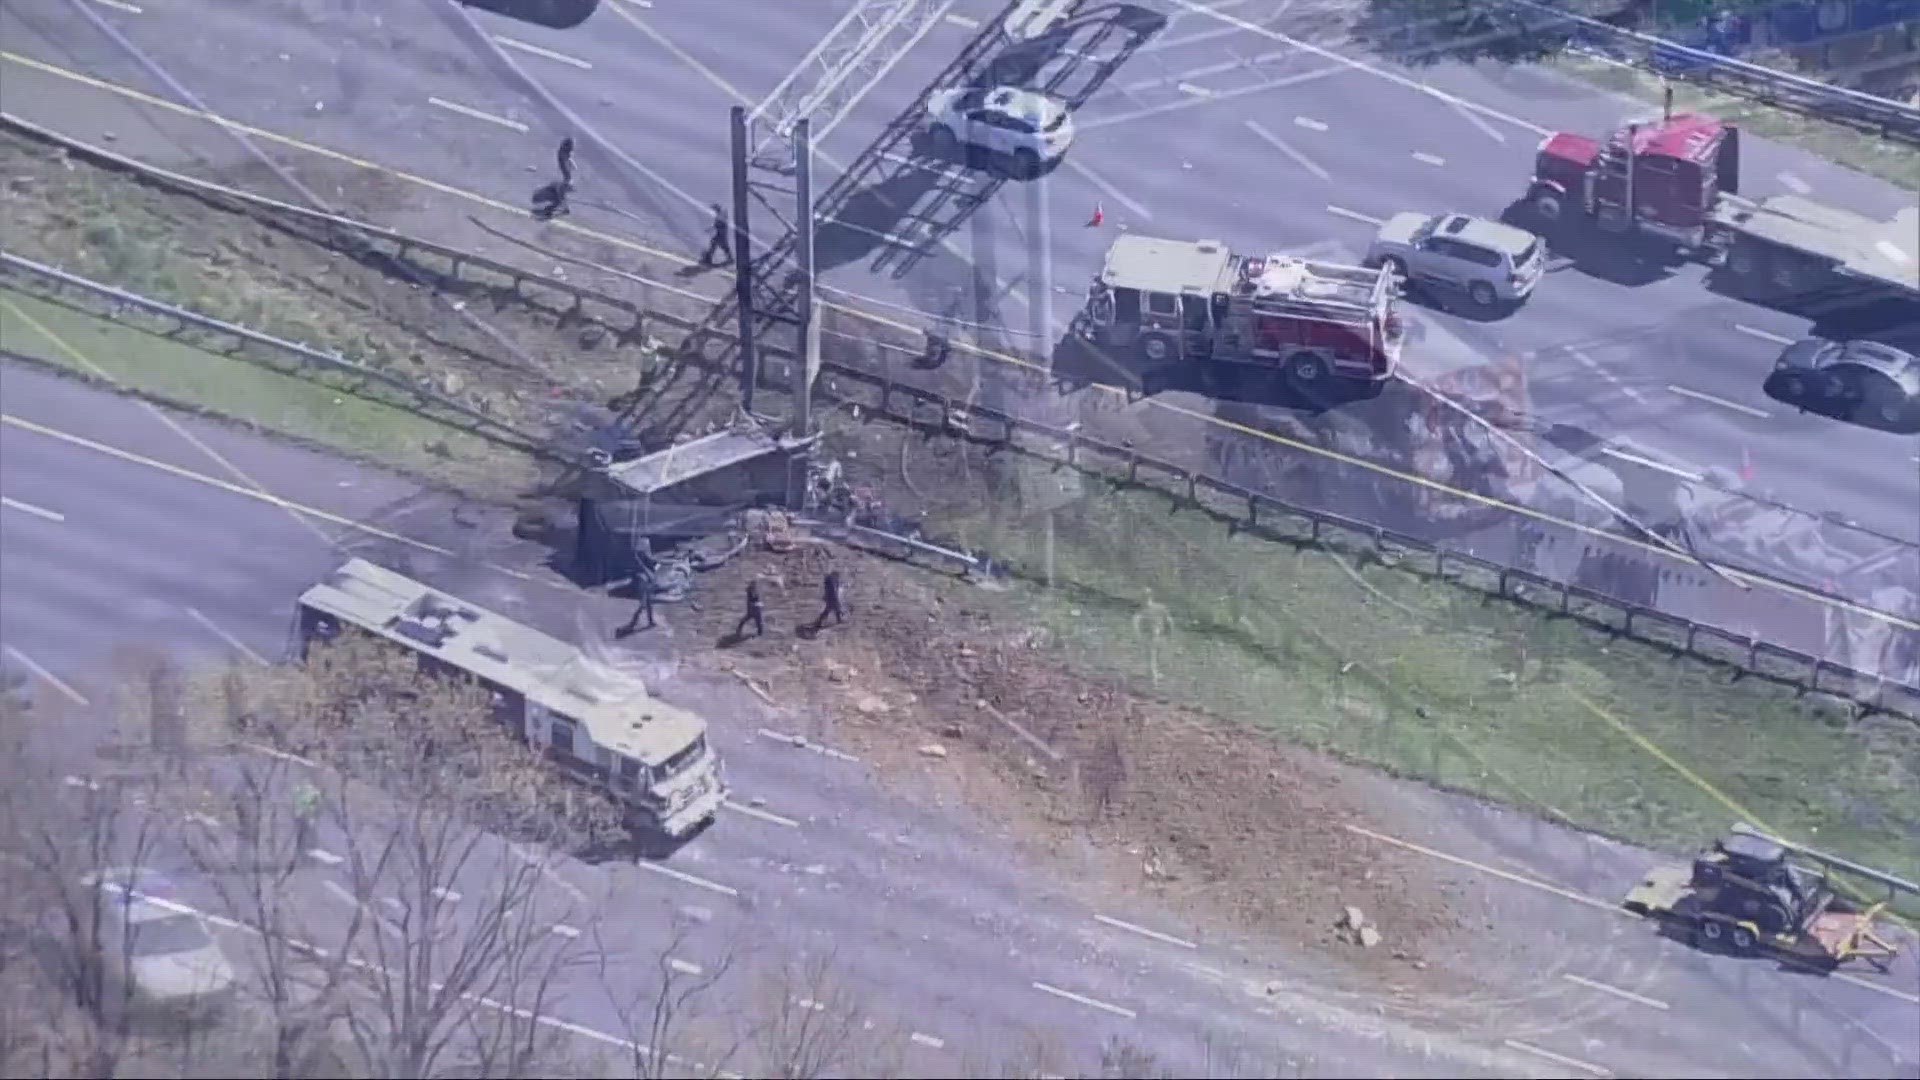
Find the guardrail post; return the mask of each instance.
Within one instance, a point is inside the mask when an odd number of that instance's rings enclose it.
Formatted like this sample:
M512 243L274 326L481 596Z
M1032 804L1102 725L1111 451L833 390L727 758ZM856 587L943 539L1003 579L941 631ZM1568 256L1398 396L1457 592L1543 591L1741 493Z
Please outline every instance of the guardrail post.
M1571 594L1569 586L1566 582L1560 582L1560 614L1565 615L1570 615L1570 604Z
M1623 633L1629 637L1633 637L1633 624L1637 609L1630 607L1623 607L1624 617Z
M1198 506L1197 493L1197 477L1196 473L1188 472L1186 476L1186 499L1189 504Z
M1317 517L1309 517L1310 527L1310 541L1317 544L1321 542L1321 520Z
M1686 625L1686 632L1684 650L1688 655L1693 655L1695 651L1696 640L1698 625L1689 620Z
M1248 528L1256 528L1259 524L1258 512L1259 498L1257 494L1249 492L1247 499Z
M1446 552L1443 547L1437 547L1434 549L1435 563L1435 573L1436 577L1444 577L1444 561Z
M1498 573L1497 580L1498 595L1504 599L1509 597L1509 571L1503 567Z
M1079 432L1077 425L1069 429L1067 451L1067 464L1072 467L1078 467Z
M1749 635L1748 642L1746 669L1750 672L1757 671L1757 656L1760 645L1759 638Z
M1127 466L1127 479L1130 484L1137 483L1138 471L1140 460L1137 452L1129 450Z

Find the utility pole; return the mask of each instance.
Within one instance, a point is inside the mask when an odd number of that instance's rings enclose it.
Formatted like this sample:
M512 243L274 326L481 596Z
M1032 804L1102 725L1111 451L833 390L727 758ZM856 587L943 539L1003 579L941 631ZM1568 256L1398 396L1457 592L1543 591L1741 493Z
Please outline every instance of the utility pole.
M812 433L811 392L820 368L820 333L816 303L814 246L815 232L811 176L813 149L810 119L803 117L796 122L793 131L793 142L796 200L796 254L799 289L795 301L799 323L802 362L795 368L793 434L802 438Z
M753 256L748 222L749 202L748 149L749 145L747 111L742 105L731 108L732 185L732 222L740 368L742 408L751 415L758 372L757 353L754 340Z

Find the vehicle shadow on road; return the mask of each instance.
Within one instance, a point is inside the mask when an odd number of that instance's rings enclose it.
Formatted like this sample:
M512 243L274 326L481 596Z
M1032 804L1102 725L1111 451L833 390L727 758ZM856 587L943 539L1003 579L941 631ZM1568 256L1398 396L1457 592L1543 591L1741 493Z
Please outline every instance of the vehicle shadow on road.
M1180 392L1199 394L1214 400L1275 408L1315 415L1356 402L1380 397L1384 384L1331 379L1321 386L1301 387L1281 372L1189 361L1151 365L1134 353L1104 349L1071 334L1057 343L1052 355L1051 379L1061 393L1071 393L1096 384L1121 387L1137 398Z
M1549 273L1573 271L1614 284L1630 287L1645 286L1671 277L1686 261L1670 245L1634 236L1624 236L1572 225L1550 225L1541 221L1529 208L1525 199L1509 204L1499 217L1503 223L1527 230L1543 238L1549 250Z

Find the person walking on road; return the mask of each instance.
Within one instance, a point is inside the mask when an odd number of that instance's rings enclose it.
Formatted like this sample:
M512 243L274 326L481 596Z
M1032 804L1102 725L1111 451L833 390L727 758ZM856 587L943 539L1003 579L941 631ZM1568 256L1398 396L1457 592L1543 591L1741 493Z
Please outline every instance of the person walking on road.
M295 832L295 857L299 858L312 848L314 822L319 812L322 794L310 783L302 782L293 792L293 805Z
M736 625L734 636L743 639L745 629L749 623L754 627L754 636L764 636L765 631L763 607L757 581L750 581L746 587L745 599L746 603L745 612Z
M732 232L726 211L716 202L710 206L713 214L710 241L701 258L700 262L702 267L729 266L733 264L733 255L731 249Z
M844 616L841 575L837 569L829 569L823 580L823 610L813 624L815 630L823 628L828 618L832 617L837 625L844 623Z
M570 135L561 140L557 153L557 162L561 178L536 190L532 197L534 217L539 220L546 221L570 212L567 202L573 187L574 171L573 160L574 142Z

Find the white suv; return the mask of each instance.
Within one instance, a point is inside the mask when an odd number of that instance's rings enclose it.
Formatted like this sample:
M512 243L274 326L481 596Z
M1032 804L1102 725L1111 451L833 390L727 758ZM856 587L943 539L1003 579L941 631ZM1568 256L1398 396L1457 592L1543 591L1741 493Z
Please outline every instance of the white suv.
M1059 160L1070 146L1075 132L1066 104L1048 95L1030 90L1004 86L991 88L952 89L935 92L928 101L929 136L936 151L947 157L957 156L962 147L984 150L1011 161L1019 176L1032 177Z
M1396 215L1381 225L1367 255L1367 265L1385 267L1407 281L1462 290L1480 307L1521 303L1533 292L1544 273L1545 252L1538 238L1528 231L1493 221L1461 214L1430 215L1410 212Z

